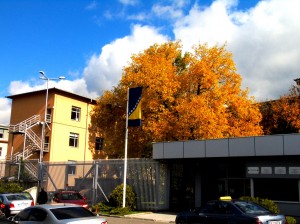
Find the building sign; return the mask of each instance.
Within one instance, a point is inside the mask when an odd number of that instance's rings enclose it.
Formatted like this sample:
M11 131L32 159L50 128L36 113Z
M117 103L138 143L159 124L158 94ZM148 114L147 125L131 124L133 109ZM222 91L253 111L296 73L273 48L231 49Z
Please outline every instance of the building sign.
M277 174L287 174L287 170L286 167L275 167L274 169L274 173Z
M261 174L272 174L272 167L261 167Z
M300 173L300 167L289 167L289 174L293 175L297 174L295 175L299 175Z
M259 167L247 167L247 174L259 174Z
M248 164L250 165L246 167L246 176L252 178L250 177L257 178L300 178L300 166L288 166L288 164L284 165L278 165L274 164L267 166L266 166L262 164L257 164L257 166Z

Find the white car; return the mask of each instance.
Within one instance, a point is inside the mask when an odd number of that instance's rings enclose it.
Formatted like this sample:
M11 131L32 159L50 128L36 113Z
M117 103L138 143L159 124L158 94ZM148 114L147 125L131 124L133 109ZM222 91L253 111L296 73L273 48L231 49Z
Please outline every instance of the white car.
M12 216L12 221L21 224L36 224L40 223L49 224L105 224L109 223L105 219L98 216L93 213L87 209L79 205L71 204L45 204L41 205L38 205L26 208L13 217Z
M1 211L5 214L6 217L9 217L18 213L25 208L34 205L34 201L31 195L27 192L22 192L18 193L6 193L0 194L0 207Z

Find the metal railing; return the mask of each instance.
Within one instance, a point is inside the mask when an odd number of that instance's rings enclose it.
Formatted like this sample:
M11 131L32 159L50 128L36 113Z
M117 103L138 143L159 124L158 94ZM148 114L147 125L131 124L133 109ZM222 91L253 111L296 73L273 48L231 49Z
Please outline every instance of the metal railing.
M41 116L39 115L33 115L33 116L19 123L14 125L10 125L9 130L11 132L19 132L23 133L28 129L37 124L41 121Z

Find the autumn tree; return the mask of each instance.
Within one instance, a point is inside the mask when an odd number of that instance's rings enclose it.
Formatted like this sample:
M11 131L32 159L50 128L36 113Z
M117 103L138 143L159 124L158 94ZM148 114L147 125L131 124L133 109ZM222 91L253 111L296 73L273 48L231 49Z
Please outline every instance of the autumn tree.
M122 78L118 86L111 91L105 92L99 99L93 113L91 130L94 136L102 135L105 139L105 153L110 157L123 157L125 130L127 89L139 86L143 87L142 108L143 118L142 127L129 128L129 157L149 157L151 152L151 143L157 141L195 140L230 137L249 136L262 134L262 130L259 124L261 120L261 115L257 105L252 98L248 96L248 90L241 90L241 77L236 72L236 68L230 52L226 51L225 45L220 47L216 46L210 47L206 45L196 45L193 52L183 53L179 42L168 42L160 45L156 44L150 47L143 52L132 56L130 64L124 68Z
M263 118L261 124L263 127L264 134L277 134L300 133L300 102L297 90L292 86L289 91L289 93L282 96L277 100L270 101L264 102L260 104L260 108Z

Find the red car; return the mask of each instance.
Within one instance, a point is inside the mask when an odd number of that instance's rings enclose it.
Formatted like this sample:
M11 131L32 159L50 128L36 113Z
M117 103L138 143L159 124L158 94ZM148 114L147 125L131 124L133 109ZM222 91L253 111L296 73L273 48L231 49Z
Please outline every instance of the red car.
M53 201L59 203L70 203L80 205L86 208L88 208L88 203L87 205L86 197L82 196L79 192L73 191L61 191L54 194L54 196Z

